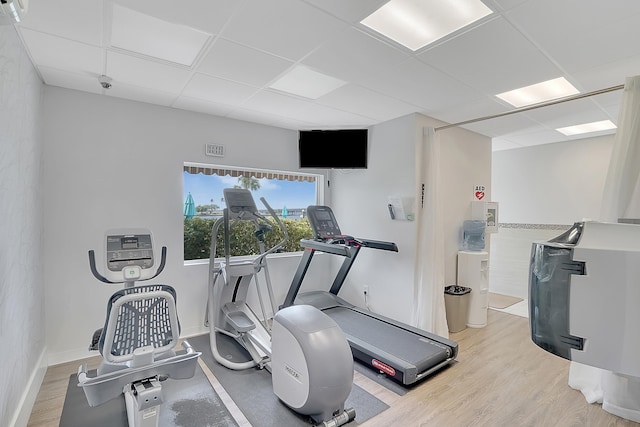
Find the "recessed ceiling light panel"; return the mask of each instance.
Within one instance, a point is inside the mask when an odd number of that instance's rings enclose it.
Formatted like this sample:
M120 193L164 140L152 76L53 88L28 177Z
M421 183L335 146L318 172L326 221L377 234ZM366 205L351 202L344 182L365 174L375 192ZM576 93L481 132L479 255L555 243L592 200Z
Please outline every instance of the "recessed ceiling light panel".
M522 107L577 94L580 92L563 77L550 80L518 89L502 93L495 96L516 107Z
M415 51L486 16L494 12L479 0L391 0L363 20L362 24Z
M346 84L346 82L342 80L317 72L307 67L299 65L294 68L271 85L269 86L274 89L311 99L316 99Z
M617 128L615 124L609 120L605 120L601 121L566 127L555 129L559 132L567 136L604 131L613 129Z

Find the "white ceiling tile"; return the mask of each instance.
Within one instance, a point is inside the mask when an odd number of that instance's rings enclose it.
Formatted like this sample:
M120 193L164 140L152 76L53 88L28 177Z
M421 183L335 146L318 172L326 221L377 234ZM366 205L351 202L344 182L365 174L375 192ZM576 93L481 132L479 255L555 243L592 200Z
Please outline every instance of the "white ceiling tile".
M308 67L301 65L294 67L274 82L268 86L272 89L310 99L316 99L346 84L346 82L316 71Z
M358 23L364 18L372 13L389 0L351 0L347 1L341 0L305 0L306 2L324 10L337 17L351 23Z
M258 111L263 111L282 116L290 117L300 121L301 115L301 111L305 109L311 105L311 101L297 97L287 95L268 90L263 90L248 100L243 104L243 108Z
M624 84L627 77L632 77L640 73L640 55L638 56L633 56L612 62L607 63L573 73L572 75L575 81L581 85L585 92L603 89ZM602 96L598 95L595 99L599 100Z
M599 109L590 98L586 98L563 103L529 111L523 114L540 123L544 123L547 127L552 129L569 126L610 119L615 122L615 118L609 117L604 110Z
M167 106L171 106L178 96L178 93L169 93L153 89L129 85L123 83L119 83L111 88L103 91L105 95L137 101L156 105Z
M525 129L528 131L535 129L541 130L545 128L540 124L521 114L515 114L511 115L477 122L461 126L464 128L487 136L494 137L521 131Z
M109 51L107 55L107 75L113 79L114 86L121 82L135 86L150 88L155 88L159 90L171 93L180 93L190 77L189 71L185 69L176 67L115 52Z
M591 99L600 106L605 107L618 107L622 104L624 92L623 90L618 90L611 92L591 97Z
M387 70L387 74L383 76L373 76L364 80L362 85L380 92L403 100L420 107L428 112L448 110L458 111L458 106L465 106L485 96L473 88L462 83L414 58L412 58Z
M296 61L345 28L347 24L305 3L294 0L247 0L240 11L234 15L222 33L223 37L250 46Z
M529 0L490 0L488 1L493 1L498 7L501 10L509 10ZM491 3L487 2L485 2L489 5Z
M475 99L462 100L456 104L445 104L437 110L428 112L433 117L448 123L456 123L480 118L509 111L511 108L507 107L503 104L497 102L495 97L482 96L482 97Z
M30 1L28 13L22 23L17 25L20 27L33 29L50 34L102 47L103 41L103 0L57 0L53 1Z
M212 46L197 68L199 72L239 82L261 87L266 85L294 64L292 62L276 56L223 39L218 39Z
M516 143L509 141L501 139L495 139L495 137L492 141L492 151L500 151L520 148L523 147Z
M313 104L303 111L313 122L313 129L341 128L366 127L376 124L377 120L357 114L317 104Z
M596 1L598 0L580 1L537 0L524 3L507 14L508 19L530 37L536 40L538 47L548 54L567 72L572 72L640 54L640 44L626 42L640 39L640 25L637 25L640 13L640 2L627 0Z
M393 69L408 58L407 54L365 33L354 28L350 28L312 53L302 61L302 63L334 77L347 81L354 82L369 79L373 76L389 76Z
M306 128L322 128L339 126L342 127L355 123L361 126L367 125L374 120L346 111L339 111L326 106L319 105L303 99L266 90L259 93L244 104L242 108L252 110L255 112L261 111L268 112L272 115L291 119L301 124L306 124ZM282 119L277 123L283 123Z
M610 117L611 117L613 122L617 124L619 121L620 116L621 104L614 104L616 105L612 105L603 107L603 108L608 115Z
M123 6L169 22L174 22L178 24L184 25L214 34L219 33L225 24L242 2L235 0L189 0L188 3L182 4L178 3L174 0L114 0L114 2Z
M188 97L206 100L210 102L234 106L240 105L257 91L257 88L218 78L198 73L194 75L190 82L186 86L182 94Z
M174 24L134 10L116 5L114 5L110 38L110 46L187 66L191 66L200 53L212 35L180 24Z
M323 105L347 111L378 120L388 120L409 114L417 112L416 106L353 84L348 84L318 99L317 103Z
M38 69L43 79L45 84L49 85L91 93L101 93L103 89L101 87L96 78L85 74L77 74L52 68L41 66Z
M240 120L288 129L299 129L310 125L308 123L303 121L299 121L291 118L277 115L262 111L249 110L240 108L233 111L228 114L227 117Z
M569 139L557 131L544 129L545 130L536 130L529 132L524 132L504 135L503 138L512 141L517 141L517 144L523 147L525 147L560 142L569 140Z
M550 61L529 41L502 18L496 18L418 55L420 60L472 87L482 88L485 95L493 95L561 76L561 71Z
M84 74L96 77L102 73L104 69L104 52L99 48L82 43L30 30L22 27L20 31L27 46L32 59L37 66L44 66L73 72L76 74Z
M226 116L234 107L228 105L209 102L205 100L186 96L181 96L177 99L176 99L172 106L176 108L219 116Z

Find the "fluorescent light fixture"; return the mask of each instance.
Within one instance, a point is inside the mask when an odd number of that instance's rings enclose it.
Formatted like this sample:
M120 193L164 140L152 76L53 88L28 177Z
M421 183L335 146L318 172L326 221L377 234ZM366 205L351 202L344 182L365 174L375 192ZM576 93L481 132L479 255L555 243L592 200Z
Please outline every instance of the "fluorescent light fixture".
M555 129L559 132L567 136L604 131L613 129L617 128L615 124L609 120L601 121L583 124Z
M495 96L516 107L522 107L568 96L577 94L580 92L563 77L550 80L518 89L502 93Z
M342 80L317 72L307 67L299 65L294 68L271 85L270 88L278 90L311 99L316 99L346 84L346 82Z
M12 2L13 3L9 3L10 11L12 14L15 20L15 21L19 23L21 21L17 10L15 7L14 3Z
M362 24L415 51L486 16L494 12L479 0L391 0L360 22Z
M207 33L182 25L175 24L123 7L114 4L111 34L111 46L187 66L191 66L211 35Z

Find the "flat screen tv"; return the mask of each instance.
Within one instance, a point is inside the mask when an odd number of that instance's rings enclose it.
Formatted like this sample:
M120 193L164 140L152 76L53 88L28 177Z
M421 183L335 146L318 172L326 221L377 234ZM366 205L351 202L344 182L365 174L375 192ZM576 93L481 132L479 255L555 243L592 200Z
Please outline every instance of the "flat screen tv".
M299 164L300 168L366 169L368 156L368 129L345 129L343 130L299 130Z

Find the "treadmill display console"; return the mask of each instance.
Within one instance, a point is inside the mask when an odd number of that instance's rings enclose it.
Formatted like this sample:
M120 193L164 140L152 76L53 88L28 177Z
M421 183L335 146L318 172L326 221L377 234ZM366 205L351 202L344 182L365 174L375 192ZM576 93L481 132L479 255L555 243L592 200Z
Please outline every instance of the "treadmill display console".
M342 235L332 210L327 206L312 205L307 208L307 212L310 225L314 233L315 239L323 239L334 238Z

